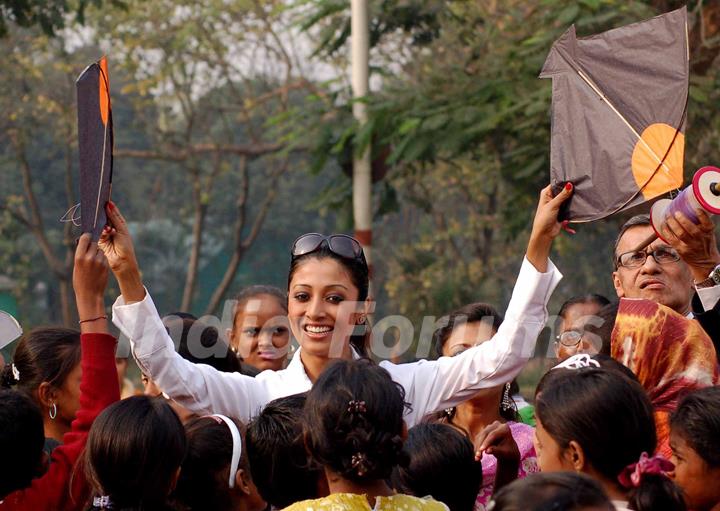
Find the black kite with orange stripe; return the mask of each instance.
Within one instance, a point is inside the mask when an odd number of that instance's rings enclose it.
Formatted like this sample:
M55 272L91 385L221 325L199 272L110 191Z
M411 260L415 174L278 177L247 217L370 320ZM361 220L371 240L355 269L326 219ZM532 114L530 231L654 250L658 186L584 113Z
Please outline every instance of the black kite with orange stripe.
M93 241L97 241L106 222L105 205L109 199L112 179L113 163L113 131L108 72L106 58L102 57L99 61L90 65L81 73L76 82L78 122L78 143L79 147L81 228L83 233L91 233Z

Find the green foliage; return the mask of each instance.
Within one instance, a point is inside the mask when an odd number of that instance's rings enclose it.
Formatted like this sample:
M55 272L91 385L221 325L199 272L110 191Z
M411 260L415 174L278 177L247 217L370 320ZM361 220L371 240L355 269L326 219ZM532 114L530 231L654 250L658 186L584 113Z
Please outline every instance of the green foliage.
M410 36L412 44L417 45L429 44L438 36L440 29L439 19L445 2L438 0L369 0L370 21L369 26L370 46L376 46L387 35L400 31ZM351 23L349 3L343 0L301 0L296 4L309 8L300 21L300 28L305 31L312 29L317 30L318 41L316 55L332 56L347 46L351 33Z
M9 211L27 214L19 162L12 142L17 134L25 139L49 242L60 260L67 251L64 226L57 221L74 199L74 181L66 193L67 164L76 164L74 77L104 50L109 54L117 150L153 152L153 158L116 157L113 196L121 204L141 242L137 253L162 310L177 309L183 286L198 203L206 209L194 312L201 312L230 257L242 180L239 154L225 152L217 162L209 152L176 159L188 148L203 145L252 146L277 143L279 149L249 159L248 215L256 215L267 192L277 188L277 196L255 245L247 253L229 293L246 284L264 281L283 286L289 243L302 231L352 230L352 185L345 171L352 156L369 148L372 158L390 170L374 187L376 292L381 314L386 310L417 318L426 314L439 315L468 302L482 300L503 306L515 280L538 192L548 181L550 82L536 78L553 41L574 22L581 36L640 20L680 4L674 0L520 0L473 2L462 0L370 0L373 93L365 99L371 120L362 127L355 124L346 73L351 8L346 0L249 1L134 0L112 1L43 2L47 22L32 13L41 3L0 0L1 24L11 19L8 36L1 40L0 121L0 264L17 281L21 312L28 322L57 321L58 285L33 236ZM553 257L567 276L552 306L575 294L594 290L611 295L609 252L619 218L580 227L577 237L560 237ZM692 75L686 152L688 172L717 159L720 136L720 74L716 63ZM85 13L93 37L90 46L69 50L65 32L50 38L40 29L61 27L66 12ZM334 69L334 73L303 74L301 70L316 62ZM297 58L307 41L292 46L302 36L315 42L314 55ZM273 185L272 170L287 157L288 171ZM693 53L693 64L716 43L711 39ZM691 18L709 3L690 2ZM26 17L11 12L11 6L28 6Z
M373 41L375 65L385 69L392 65L396 72L383 74L381 87L367 99L371 121L361 129L352 122L347 103L318 140L319 154L339 154L350 143L358 151L369 145L392 148L387 162L393 167L378 196L387 196L387 189L395 189L394 199L403 205L399 214L394 208L378 207L375 239L380 241L375 253L385 255L376 261L378 280L383 282L392 309L417 318L429 313L437 315L478 299L501 305L508 299L524 246L538 191L548 183L551 82L537 77L553 41L574 23L581 37L647 18L659 13L649 2L619 0L470 2L449 0L433 4L433 37L422 45L411 39L398 50L396 33L386 32ZM556 301L587 291L596 291L611 295L609 252L621 215L606 222L579 226L580 234L573 239L559 239L554 258L570 270ZM707 160L717 149L717 119L709 105L717 104L717 65L708 77L692 76L688 160L702 153ZM338 5L324 20L313 20L324 29L320 51L334 51L345 36L341 21L347 19L349 8ZM375 26L384 26L378 19L389 13L375 5L372 14ZM389 47L402 59L383 61L383 47ZM318 1L313 4L328 8L329 2Z
M48 36L54 36L56 31L65 27L68 15L73 14L77 23L84 24L86 9L91 5L97 8L102 8L103 0L78 0L70 2L66 0L0 0L0 37L6 37L8 33L8 21L22 27L27 28L37 26ZM124 8L125 4L123 0L109 0L114 7Z

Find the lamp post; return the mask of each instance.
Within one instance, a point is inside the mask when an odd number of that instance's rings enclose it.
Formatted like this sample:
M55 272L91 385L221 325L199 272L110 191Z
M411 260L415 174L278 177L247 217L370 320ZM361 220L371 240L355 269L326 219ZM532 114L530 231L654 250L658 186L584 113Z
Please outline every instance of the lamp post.
M368 0L351 0L351 58L353 99L353 114L358 123L362 126L368 121L367 106L364 100L369 90L369 27ZM362 245L368 264L372 269L372 202L371 198L372 184L370 147L367 147L361 154L353 153L353 203L354 233L356 238Z

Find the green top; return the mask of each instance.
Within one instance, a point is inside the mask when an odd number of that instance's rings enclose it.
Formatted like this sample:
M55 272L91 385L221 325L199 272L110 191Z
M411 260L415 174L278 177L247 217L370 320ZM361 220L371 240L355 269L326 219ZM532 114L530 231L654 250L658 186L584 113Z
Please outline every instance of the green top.
M527 406L522 408L518 410L518 414L522 423L529 425L536 428L536 424L534 408L531 404Z

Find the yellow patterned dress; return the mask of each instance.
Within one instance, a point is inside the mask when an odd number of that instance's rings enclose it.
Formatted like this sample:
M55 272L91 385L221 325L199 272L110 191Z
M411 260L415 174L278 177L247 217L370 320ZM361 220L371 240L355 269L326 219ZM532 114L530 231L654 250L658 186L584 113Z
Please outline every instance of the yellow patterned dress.
M366 495L339 493L324 498L299 502L287 507L284 511L448 511L447 505L428 497L422 498L400 494L387 497L377 497L375 507L371 507Z

